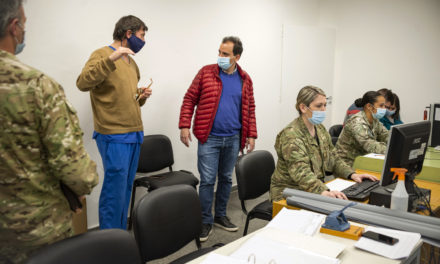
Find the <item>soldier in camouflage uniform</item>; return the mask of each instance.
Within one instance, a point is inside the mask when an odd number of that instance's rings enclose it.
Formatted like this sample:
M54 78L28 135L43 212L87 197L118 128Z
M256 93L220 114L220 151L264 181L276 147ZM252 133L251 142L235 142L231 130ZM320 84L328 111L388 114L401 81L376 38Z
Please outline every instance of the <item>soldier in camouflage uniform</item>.
M60 189L60 180L79 196L89 194L98 181L95 162L91 161L83 146L82 134L76 112L67 101L62 87L53 80L39 71L20 62L15 56L21 49L24 38L25 18L23 9L19 0L0 0L0 153L0 263L23 263L32 252L45 245L73 235L72 214L68 203Z
M282 193L285 188L289 188L296 189L342 199L347 199L343 193L336 191L330 191L324 183L325 172L332 172L335 176L352 179L359 182L364 178L368 178L372 180L377 180L374 176L363 174L355 174L353 169L345 164L334 152L334 148L332 144L330 135L322 124L325 118L326 100L325 94L320 88L312 86L306 86L300 90L297 99L296 108L301 116L293 121L278 134L275 145L278 157L276 168L271 179L271 186L270 191L271 199L275 201L283 198Z
M389 132L379 120L384 116L386 111L385 106L385 97L378 92L371 91L366 93L363 97L356 100L355 103L357 107L362 107L363 110L352 116L350 118L345 125L340 135L336 145L336 151L341 158L350 166L352 166L356 157L364 155L368 153L375 153L384 154L386 150Z

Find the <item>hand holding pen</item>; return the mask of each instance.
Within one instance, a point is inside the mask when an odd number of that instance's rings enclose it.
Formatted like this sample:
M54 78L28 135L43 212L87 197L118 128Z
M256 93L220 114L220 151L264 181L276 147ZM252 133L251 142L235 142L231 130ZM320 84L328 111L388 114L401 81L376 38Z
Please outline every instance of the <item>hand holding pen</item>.
M150 88L153 83L153 81L151 77L150 79L150 83L147 87L143 87L139 88L140 93L136 100L137 102L141 99L145 98L146 99L150 97L152 93L152 89Z

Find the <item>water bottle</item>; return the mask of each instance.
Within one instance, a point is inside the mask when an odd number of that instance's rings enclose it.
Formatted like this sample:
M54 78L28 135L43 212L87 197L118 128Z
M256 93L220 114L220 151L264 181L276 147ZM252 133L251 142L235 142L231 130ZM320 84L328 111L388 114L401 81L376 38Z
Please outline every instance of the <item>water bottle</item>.
M398 182L391 196L391 203L390 208L395 210L404 211L406 212L408 209L408 201L409 197L405 187L405 173L408 171L404 168L391 168L391 172L394 172L394 176L393 179L398 178Z

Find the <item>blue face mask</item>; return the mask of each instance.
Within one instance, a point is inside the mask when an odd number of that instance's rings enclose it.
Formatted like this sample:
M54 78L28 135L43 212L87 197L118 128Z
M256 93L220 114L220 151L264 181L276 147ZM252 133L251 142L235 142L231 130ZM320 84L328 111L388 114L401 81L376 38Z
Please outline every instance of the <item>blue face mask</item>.
M131 37L127 39L129 46L132 51L136 53L140 51L145 44L145 41L144 41L133 34L132 35Z
M18 40L16 37L15 40L16 40L18 44L17 45L15 49L15 55L16 55L22 52L25 46L25 33L23 29L23 32L23 39L22 43L18 43ZM24 29L23 28L20 24L18 24L20 28Z
M228 70L231 66L230 59L229 57L218 57L218 61L217 62L219 67L224 70Z
M387 109L386 112L386 116L391 116L395 114L395 110L393 111L391 111Z
M386 112L386 109L384 108L377 108L377 112L376 113L372 113L374 118L379 119L380 119L385 116Z
M325 119L326 115L326 111L314 111L310 110L310 108L306 107L311 111L312 111L312 117L307 119L310 120L308 121L314 125L318 125L322 123Z

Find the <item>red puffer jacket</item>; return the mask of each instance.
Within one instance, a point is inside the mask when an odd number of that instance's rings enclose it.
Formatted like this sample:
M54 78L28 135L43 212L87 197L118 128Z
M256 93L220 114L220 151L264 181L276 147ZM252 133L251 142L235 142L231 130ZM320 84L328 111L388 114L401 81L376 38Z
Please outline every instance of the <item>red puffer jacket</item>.
M180 114L179 128L191 128L191 121L195 106L197 106L193 127L193 132L196 137L202 144L206 142L211 131L219 103L222 91L222 83L219 74L219 68L217 64L212 64L204 67L199 71L185 95L183 101ZM256 120L255 113L255 104L253 94L253 85L250 76L237 65L238 72L242 79L243 86L242 89L242 119L241 142L241 149L245 148L246 138L257 138Z

